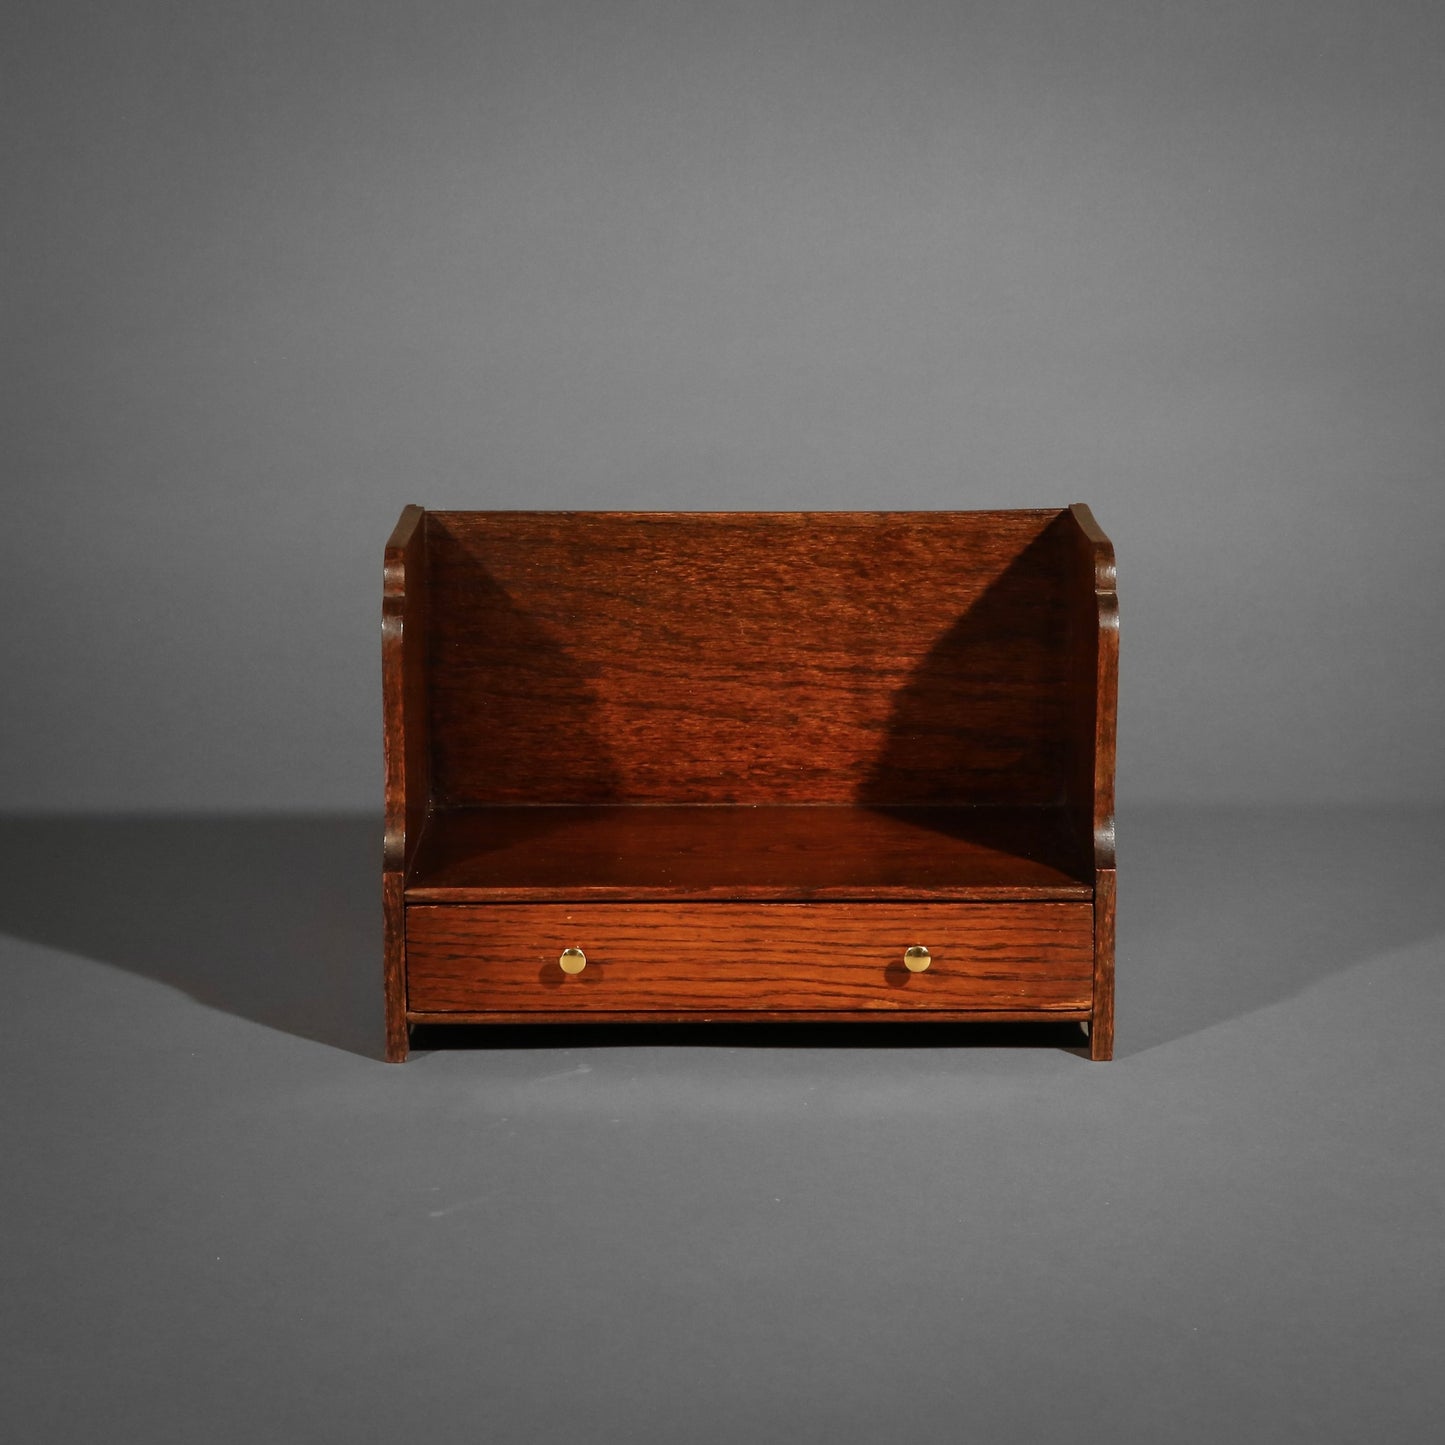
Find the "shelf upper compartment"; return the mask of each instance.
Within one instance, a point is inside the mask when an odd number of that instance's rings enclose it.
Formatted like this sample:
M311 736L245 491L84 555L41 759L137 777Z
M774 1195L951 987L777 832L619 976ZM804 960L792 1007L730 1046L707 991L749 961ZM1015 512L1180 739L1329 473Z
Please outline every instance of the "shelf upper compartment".
M1082 734L1075 616L1094 609L1071 585L1095 570L1080 559L1078 526L1066 513L1045 510L968 513L426 513L423 566L407 577L427 594L412 630L426 738L414 777L434 806L1046 806L1066 797Z
M430 815L405 890L409 903L669 899L778 901L823 899L1006 900L1076 900L1092 898L1090 859L1065 810L1044 808L785 806L556 806L457 807Z

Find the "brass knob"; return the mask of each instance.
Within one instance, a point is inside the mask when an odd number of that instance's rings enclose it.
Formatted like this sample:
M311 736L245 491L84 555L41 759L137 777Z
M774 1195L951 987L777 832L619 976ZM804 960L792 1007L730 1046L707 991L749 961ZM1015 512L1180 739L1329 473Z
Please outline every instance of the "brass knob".
M582 950L574 947L569 947L563 950L559 958L559 965L563 972L572 975L580 974L585 967L587 962L585 954Z
M931 954L927 948L920 946L913 946L906 949L903 960L905 966L910 972L917 973L927 970L931 963Z

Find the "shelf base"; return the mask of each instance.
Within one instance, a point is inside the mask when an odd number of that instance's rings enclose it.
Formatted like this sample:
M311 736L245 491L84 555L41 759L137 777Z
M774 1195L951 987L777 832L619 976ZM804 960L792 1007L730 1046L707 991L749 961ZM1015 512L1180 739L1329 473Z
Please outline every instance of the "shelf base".
M467 807L436 811L428 817L405 892L406 903L627 900L774 901L846 900L1081 901L1093 898L1089 860L1063 809L712 805L706 806Z

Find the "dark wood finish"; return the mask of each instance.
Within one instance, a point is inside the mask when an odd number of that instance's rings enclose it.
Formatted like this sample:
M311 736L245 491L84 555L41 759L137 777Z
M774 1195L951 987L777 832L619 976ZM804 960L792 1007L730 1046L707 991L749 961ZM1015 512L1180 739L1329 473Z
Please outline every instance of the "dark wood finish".
M388 1058L405 1058L410 1022L603 1019L788 1018L1076 1018L1089 1022L1093 1057L1112 1054L1117 613L1113 550L1086 506L1058 510L957 513L404 513L386 551L383 660L387 789L384 881ZM906 917L950 918L949 948L978 964L878 982L875 930ZM585 971L553 988L515 959L582 911L622 953ZM664 963L683 944L700 958L696 968ZM1045 922L1068 918L1067 947Z
M638 1012L549 1008L543 1015L534 1010L443 1011L412 1010L407 1013L408 1024L437 1026L531 1024L646 1024L863 1023L876 1025L881 1020L948 1024L1042 1023L1088 1022L1092 1014L1088 1006L1075 1009L1051 1008L1046 1012L1033 1008L1007 1010L963 1009L931 1009L924 1011L883 1013L876 1009L730 1009L725 1012L709 1013L673 1008Z
M1069 542L1069 733L1067 798L1081 834L1089 840L1096 870L1115 867L1115 812L1114 789L1117 720L1118 614L1114 549L1086 506L1074 504L1060 521L1060 529Z
M730 1009L927 1011L1088 1009L1093 989L1093 911L1088 903L983 904L716 904L413 906L408 911L408 996L412 1007L424 1012L592 1010L640 1014L684 1008L717 1017ZM911 974L903 965L904 950L922 944L933 953L928 971ZM569 977L558 965L559 954L566 947L582 948L588 960L582 973Z
M426 515L421 507L407 506L385 548L383 571L382 658L384 720L385 822L383 852L384 972L387 1059L397 1061L405 1059L407 1046L403 880L418 845L430 797L430 755L427 726L426 671L428 621L425 547Z
M1092 868L1063 809L883 809L837 807L615 806L457 809L433 814L406 890L408 902L480 902L595 899L883 899L1032 900L1092 898Z
M1090 1030L1091 1058L1102 1060L1112 1058L1114 1024L1115 913L1116 869L1115 802L1119 621L1114 548L1086 506L1076 503L1060 521L1071 543L1069 627L1071 737L1068 800L1077 835L1087 843L1092 855L1096 919L1093 1015Z
M1090 1035L1090 1053L1093 1060L1109 1060L1113 1057L1114 1034L1115 933L1116 923L1116 869L1100 869L1097 878L1094 912L1094 965Z
M736 514L438 513L428 516L429 577L434 596L432 702L435 794L440 804L1055 804L1063 793L1066 658L1062 539L1049 512Z
M406 980L405 911L402 874L398 871L383 870L384 953L383 951L385 1056L391 1062L404 1062L408 1051Z

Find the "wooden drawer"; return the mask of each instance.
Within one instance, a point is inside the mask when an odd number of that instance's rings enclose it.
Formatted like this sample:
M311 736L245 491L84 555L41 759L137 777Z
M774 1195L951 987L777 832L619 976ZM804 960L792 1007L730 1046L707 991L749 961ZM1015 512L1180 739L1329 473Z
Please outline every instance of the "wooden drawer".
M406 908L407 1012L414 1020L441 1015L536 1018L762 1016L833 1017L893 1011L963 1017L1085 1016L1092 1005L1093 907L1086 902L986 904L687 904L411 905ZM903 963L906 948L927 947L932 959L926 971L912 973ZM562 971L558 956L568 947L584 951L586 966L574 976Z

